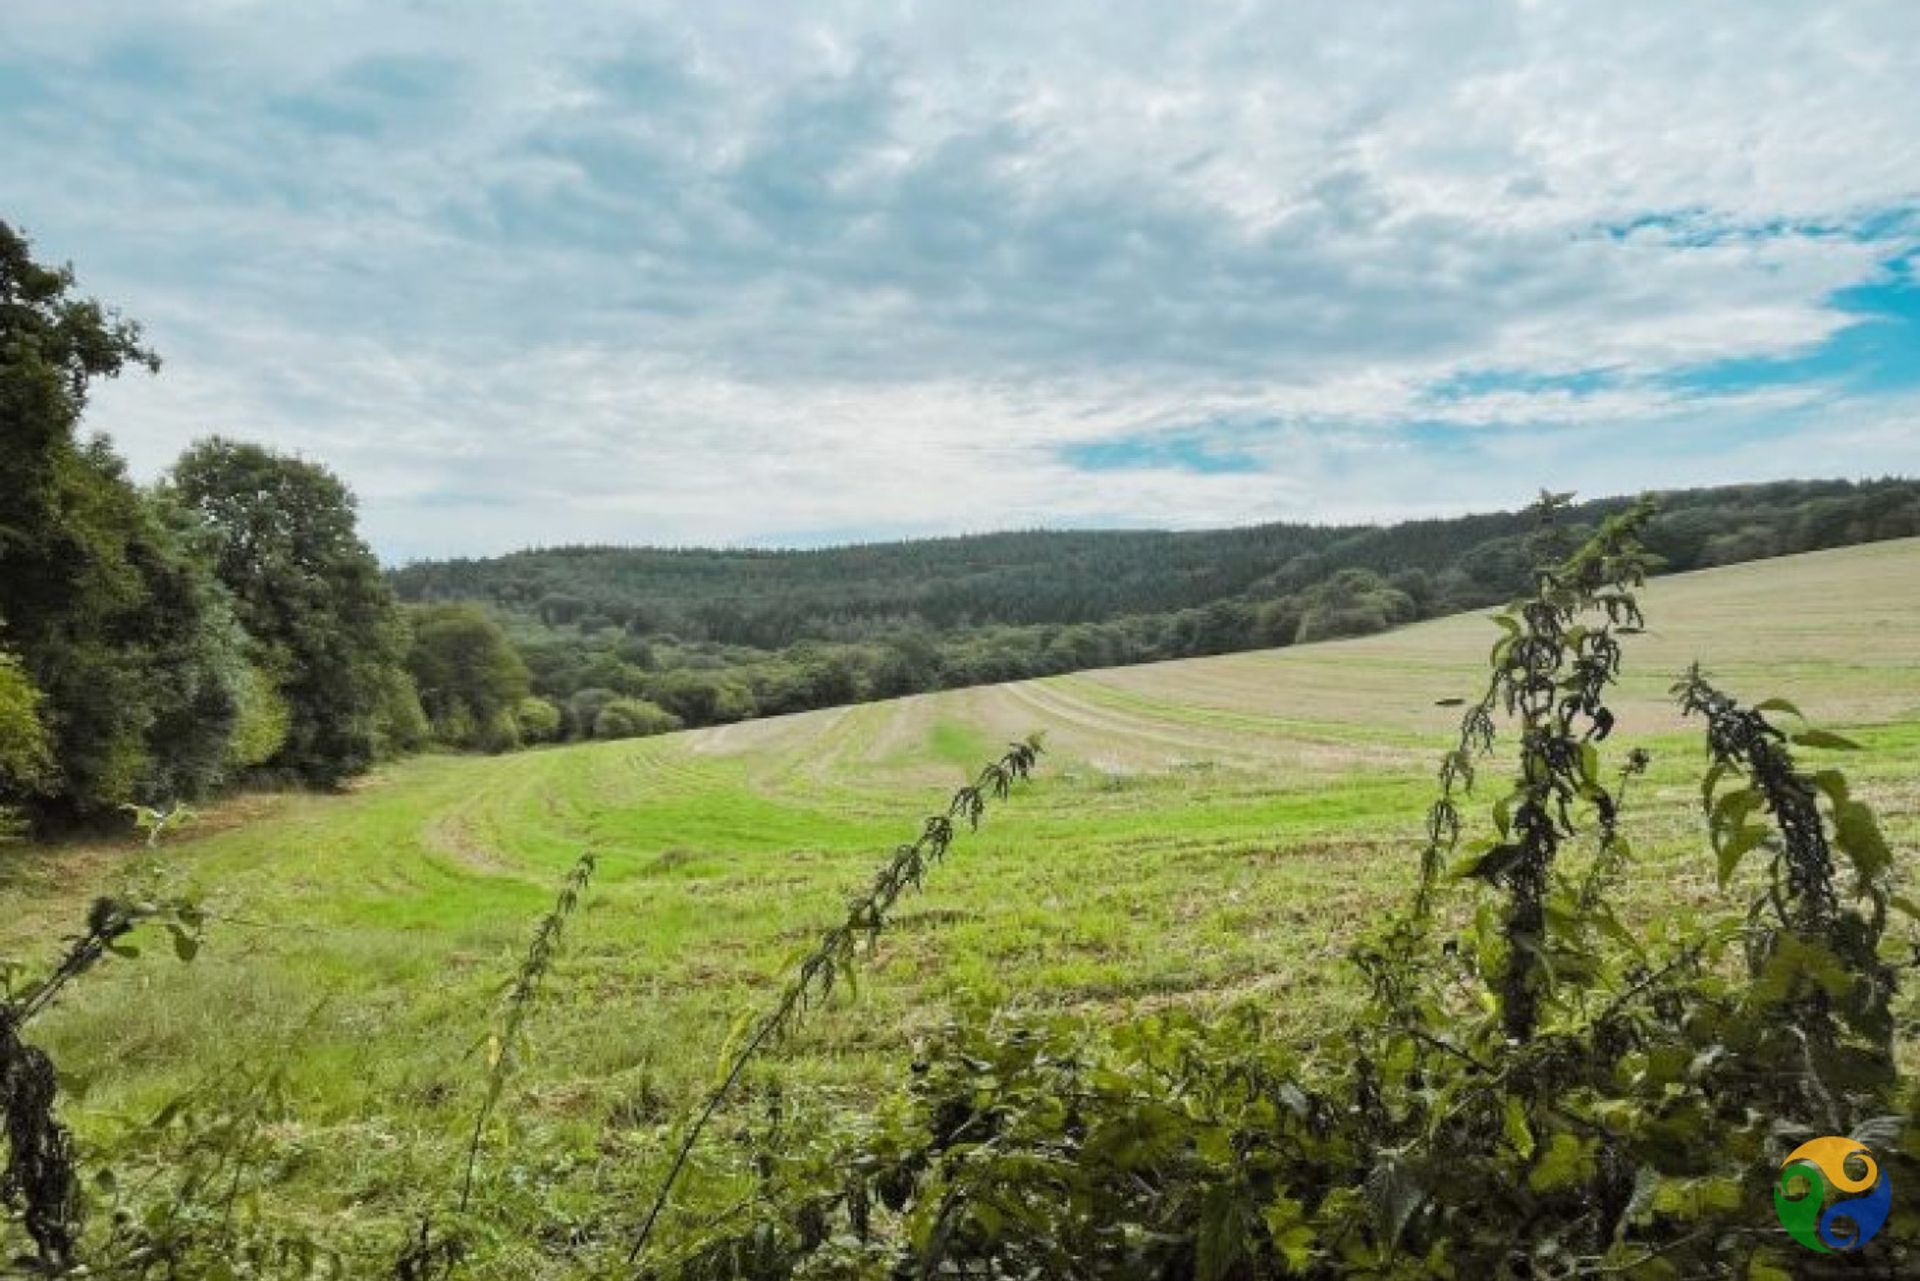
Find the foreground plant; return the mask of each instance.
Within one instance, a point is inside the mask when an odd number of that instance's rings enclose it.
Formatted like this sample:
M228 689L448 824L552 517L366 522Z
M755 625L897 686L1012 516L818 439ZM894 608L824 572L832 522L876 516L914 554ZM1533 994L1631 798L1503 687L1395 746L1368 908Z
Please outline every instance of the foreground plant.
M1798 1262L1773 1213L1774 1174L1790 1150L1812 1135L1859 1135L1891 1167L1894 1186L1920 1186L1908 1125L1915 1100L1892 1055L1896 971L1882 956L1890 910L1912 910L1891 885L1893 861L1871 813L1836 770L1803 770L1792 748L1847 746L1833 735L1774 726L1786 703L1744 707L1693 672L1675 690L1685 711L1706 718L1708 835L1723 884L1736 885L1743 856L1769 857L1746 906L1694 918L1676 910L1635 933L1614 909L1623 883L1636 872L1625 794L1648 757L1633 749L1608 762L1623 638L1638 630L1645 504L1607 523L1576 551L1540 568L1533 593L1500 613L1488 684L1444 761L1413 903L1354 956L1372 995L1356 1016L1298 1049L1276 1041L1253 1008L1212 1021L1173 1013L1098 1031L1078 1022L1000 1020L959 1028L920 1060L900 1094L868 1116L821 1113L755 1154L760 1186L725 1225L694 1237L655 1271L683 1278L1014 1276L1155 1278L1374 1277L1784 1277ZM1476 826L1464 812L1503 715L1515 725L1514 773ZM1919 1264L1913 1211L1899 1211L1871 1247L1888 1276Z
M867 890L851 899L844 919L829 929L799 962L775 1005L755 1021L716 1086L685 1130L665 1177L636 1234L627 1261L632 1264L641 1256L701 1135L762 1048L794 1032L813 1004L828 997L839 980L854 981L861 943L870 946L884 928L897 899L909 888L920 888L928 871L946 857L960 822L976 831L990 800L1005 800L1015 782L1028 778L1042 750L1038 735L1011 745L1003 757L984 766L972 782L956 790L944 812L927 817L917 840L899 845L875 875Z
M59 1077L47 1053L23 1039L28 1025L53 1005L63 991L110 955L138 955L126 938L145 923L164 924L182 961L192 959L198 949L203 913L186 901L150 902L105 896L93 902L81 932L71 938L47 975L25 983L23 965L0 962L0 1124L4 1125L7 1160L0 1174L0 1205L17 1211L40 1270L54 1272L67 1269L85 1223L75 1142L56 1111Z

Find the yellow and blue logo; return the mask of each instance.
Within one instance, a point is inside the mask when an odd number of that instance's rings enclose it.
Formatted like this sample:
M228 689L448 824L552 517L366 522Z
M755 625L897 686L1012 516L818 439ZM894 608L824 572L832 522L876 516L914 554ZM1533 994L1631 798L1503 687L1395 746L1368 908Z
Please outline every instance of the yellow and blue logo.
M1821 1254L1856 1250L1877 1235L1889 1216L1892 1195L1888 1177L1866 1147L1855 1139L1828 1136L1812 1139L1796 1148L1784 1161L1774 1191L1775 1210L1784 1229L1800 1244ZM1840 1198L1829 1204L1830 1194Z

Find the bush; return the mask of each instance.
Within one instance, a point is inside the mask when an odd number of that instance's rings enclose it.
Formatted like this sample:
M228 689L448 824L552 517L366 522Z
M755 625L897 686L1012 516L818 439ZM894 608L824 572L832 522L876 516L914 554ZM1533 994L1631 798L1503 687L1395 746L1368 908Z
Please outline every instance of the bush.
M617 698L606 704L598 713L593 722L593 737L600 739L620 739L655 735L680 729L683 723L679 717L653 703L639 699Z
M751 717L755 711L752 693L733 677L683 669L672 670L649 680L646 687L648 699L669 711L683 723L699 726L731 722Z
M527 743L539 743L555 741L560 735L563 721L563 714L558 706L542 698L530 696L521 701L516 711L516 715L522 737Z
M594 727L599 714L606 706L622 698L616 690L598 687L588 687L574 692L567 700L566 709L569 725L569 736L575 739L586 739L594 736Z
M1373 634L1415 619L1418 612L1411 598L1368 570L1344 570L1302 593L1298 599L1300 619L1294 639L1296 643Z

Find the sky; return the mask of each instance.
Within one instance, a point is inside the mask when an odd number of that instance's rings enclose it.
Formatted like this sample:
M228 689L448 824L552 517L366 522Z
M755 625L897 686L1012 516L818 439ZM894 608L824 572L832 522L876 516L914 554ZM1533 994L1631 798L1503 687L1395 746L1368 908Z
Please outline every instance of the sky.
M166 365L99 390L88 413L147 479L193 439L219 432L323 461L355 488L367 537L388 561L574 542L793 545L1030 527L1202 527L1270 520L1376 520L1516 506L1543 486L1592 494L1788 477L1920 474L1920 5L1910 0L1615 0L1380 0L1374 3L641 3L7 0L0 21L0 215L79 272L82 287L142 322Z

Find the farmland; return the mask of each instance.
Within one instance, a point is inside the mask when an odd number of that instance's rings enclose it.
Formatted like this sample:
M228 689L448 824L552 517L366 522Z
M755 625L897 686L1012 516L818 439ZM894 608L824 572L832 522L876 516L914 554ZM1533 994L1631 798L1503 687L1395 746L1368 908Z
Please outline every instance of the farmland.
M487 758L425 756L386 767L346 795L249 795L228 801L149 855L128 845L36 848L0 862L0 951L42 960L94 892L131 885L197 890L213 914L204 951L181 965L160 940L93 976L38 1028L38 1039L86 1089L69 1113L83 1137L99 1138L193 1086L282 1065L288 1102L273 1139L286 1149L285 1202L367 1233L390 1233L454 1167L483 1073L474 1058L501 983L564 872L589 849L601 860L550 993L533 1015L533 1058L509 1086L531 1182L616 1198L646 1185L664 1127L709 1079L736 1016L770 996L782 971L878 859L1009 737L1044 732L1042 768L908 900L853 997L839 996L764 1072L794 1086L857 1093L894 1073L916 1038L965 1008L1009 1004L1090 1014L1256 1000L1296 1032L1351 995L1345 949L1407 890L1435 757L1456 714L1436 701L1478 692L1493 628L1471 614L1358 640L981 687L657 737ZM1664 697L1667 684L1695 656L1742 697L1782 696L1870 749L1845 763L1882 816L1907 874L1920 833L1920 541L1909 539L1657 579L1644 595L1651 630L1630 645L1615 741L1651 746L1656 765L1631 799L1642 864L1628 897L1639 913L1680 912L1716 893L1697 838L1697 746Z

